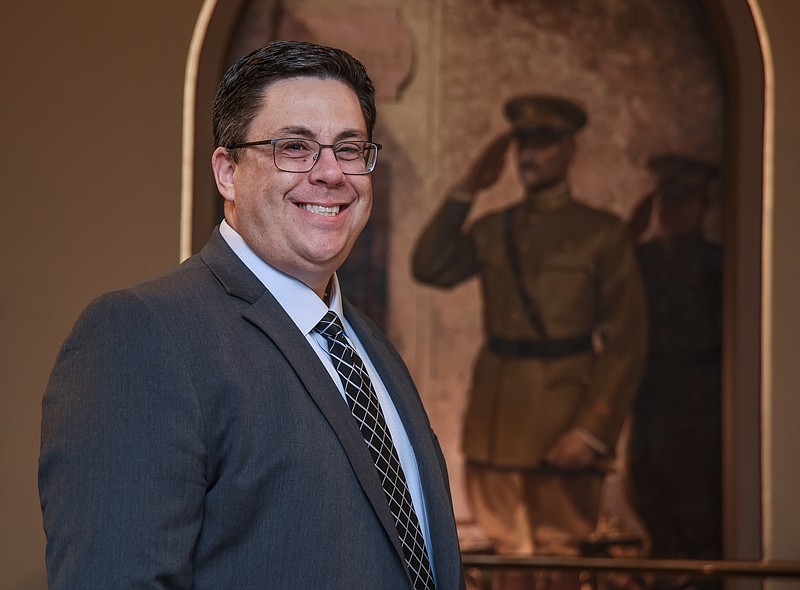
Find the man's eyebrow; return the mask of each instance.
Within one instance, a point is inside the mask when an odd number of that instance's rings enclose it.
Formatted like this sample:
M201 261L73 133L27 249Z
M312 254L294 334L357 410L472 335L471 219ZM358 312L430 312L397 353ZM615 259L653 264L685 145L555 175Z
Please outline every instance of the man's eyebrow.
M302 138L315 139L315 135L308 127L291 125L280 128L276 131L274 137L298 137ZM364 130L356 128L342 130L336 137L335 142L346 140L367 140L366 134Z
M302 126L286 126L277 130L275 134L276 137L300 137L309 138L313 137L313 133L307 128Z

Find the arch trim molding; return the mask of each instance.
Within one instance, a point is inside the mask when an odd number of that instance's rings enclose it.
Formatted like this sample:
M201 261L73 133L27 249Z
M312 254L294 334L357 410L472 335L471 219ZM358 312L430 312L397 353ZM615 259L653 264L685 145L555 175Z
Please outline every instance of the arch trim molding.
M773 231L774 227L774 182L775 128L775 73L771 41L759 0L746 0L752 15L762 54L764 73L763 165L762 176L762 245L761 255L762 263L761 290L761 352L760 357L762 369L760 377L762 429L761 448L762 481L769 482L775 477L772 471L774 449L772 448L771 423L767 418L773 402L773 367L772 330L774 313L773 305L774 251ZM772 538L773 519L769 516L772 512L772 498L766 488L762 492L763 509L762 516L762 539L766 541Z
M179 260L183 261L191 255L194 193L195 126L197 83L200 59L210 21L218 0L204 0L197 20L194 27L187 58L184 80L182 136L181 181Z

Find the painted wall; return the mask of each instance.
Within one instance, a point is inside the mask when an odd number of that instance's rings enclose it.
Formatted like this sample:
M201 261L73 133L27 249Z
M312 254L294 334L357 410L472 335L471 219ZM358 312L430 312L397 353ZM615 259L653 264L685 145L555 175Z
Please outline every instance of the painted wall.
M2 277L0 284L0 589L31 590L44 588L42 531L36 488L40 399L55 353L81 309L98 293L149 277L176 264L178 257L182 90L185 59L201 0L170 2L141 0L122 9L112 3L90 0L75 6L53 0L35 0L17 4L0 19L0 104L3 121L0 194L8 217L0 234ZM800 477L797 453L800 448L800 397L795 392L800 379L796 337L800 330L800 311L797 306L800 274L796 229L800 216L800 168L796 163L800 139L800 77L797 66L800 3L789 0L759 0L776 61L774 199L765 234L773 254L767 261L765 344L769 353L764 362L765 557L773 559L800 558L800 512L796 500Z

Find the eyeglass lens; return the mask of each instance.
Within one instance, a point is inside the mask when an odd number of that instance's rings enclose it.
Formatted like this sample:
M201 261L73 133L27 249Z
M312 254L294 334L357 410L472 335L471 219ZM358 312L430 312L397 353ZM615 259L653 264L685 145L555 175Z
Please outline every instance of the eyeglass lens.
M275 165L281 170L291 172L306 172L312 169L322 149L321 144L313 140L296 138L273 139ZM332 147L336 158L343 172L347 174L364 174L372 171L376 162L378 150L376 145L370 142L356 141L344 141L336 144Z

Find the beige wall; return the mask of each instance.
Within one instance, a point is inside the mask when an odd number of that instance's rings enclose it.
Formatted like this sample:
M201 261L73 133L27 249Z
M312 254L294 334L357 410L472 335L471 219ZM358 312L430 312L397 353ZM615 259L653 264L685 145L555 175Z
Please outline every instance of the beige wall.
M2 202L6 214L0 235L2 274L0 286L0 589L13 590L43 588L43 537L36 488L40 399L55 353L81 309L98 293L137 281L173 266L178 258L182 91L185 60L201 0L139 0L133 4L91 0L78 3L47 0L17 2L0 17L0 83Z
M2 124L2 201L8 216L0 235L3 271L0 286L0 589L22 590L43 588L43 538L36 491L36 465L40 398L55 353L81 308L96 294L148 277L173 265L178 259L182 84L183 71L193 25L202 0L141 0L127 5L124 13L116 3L92 0L77 5L49 0L34 0L17 4L0 19L0 48ZM800 137L800 80L797 69L800 4L792 0L760 0L775 57L776 97L774 216L764 231L775 254L765 262L767 275L765 341L771 352L764 364L765 507L764 512L766 558L797 559L800 554L800 513L796 499L800 476L797 454L800 449L800 402L796 393L800 379L796 337L800 330L800 313L796 305L800 272L796 228L800 215L800 167L796 166Z

